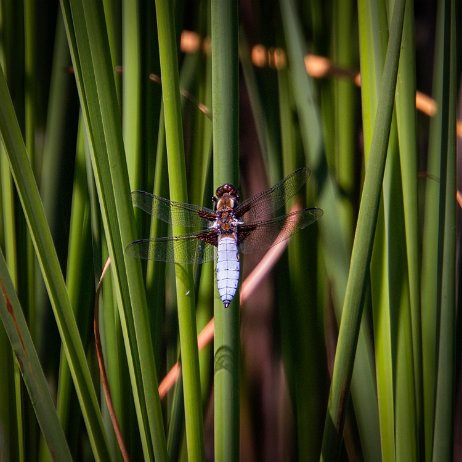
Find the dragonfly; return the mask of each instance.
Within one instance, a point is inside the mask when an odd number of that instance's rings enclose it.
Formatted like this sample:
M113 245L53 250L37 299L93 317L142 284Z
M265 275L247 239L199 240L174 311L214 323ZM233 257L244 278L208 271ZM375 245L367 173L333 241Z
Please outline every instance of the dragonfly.
M169 224L175 223L191 229L191 233L175 236L135 240L126 247L126 254L143 259L152 259L157 261L190 264L203 263L214 260L216 247L216 271L218 292L225 308L229 306L237 290L240 274L240 260L239 253L247 254L252 253L261 254L269 248L289 239L293 234L318 220L324 214L321 208L308 208L281 215L276 215L290 198L294 196L305 184L310 174L310 170L303 166L287 176L274 186L247 199L240 201L237 188L230 184L225 184L217 188L213 199L213 209L192 204L177 202L139 190L132 192L132 204L147 213Z

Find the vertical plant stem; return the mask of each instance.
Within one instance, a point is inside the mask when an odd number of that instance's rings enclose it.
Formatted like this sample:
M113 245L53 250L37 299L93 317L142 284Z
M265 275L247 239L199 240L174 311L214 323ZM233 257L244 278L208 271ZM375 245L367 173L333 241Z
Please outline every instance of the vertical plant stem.
M339 452L344 420L345 405L347 401L359 331L368 270L371 258L374 234L378 211L387 150L389 133L392 116L404 14L405 0L397 0L394 6L390 31L390 35L380 92L382 99L376 117L370 156L367 168L352 255L339 335L323 439L322 456L323 460L334 460Z
M454 0L445 0L444 5L444 65L442 69L443 97L441 101L441 110L444 122L442 131L440 159L441 164L440 199L442 213L440 222L443 227L441 237L443 241L442 252L441 291L439 302L440 310L440 323L439 328L435 406L434 435L432 460L451 460L453 453L453 421L455 405L454 391L455 379L455 366L456 284L456 267L455 263L456 247L456 202L454 198L456 194L456 140L455 131L457 91L456 77L457 73L456 56L456 34L455 19L456 15L455 4Z
M417 183L417 157L415 96L416 92L415 74L414 15L414 1L408 0L406 5L402 43L395 102L399 151L401 190L400 195L389 199L389 213L390 231L396 234L390 237L390 259L394 267L389 268L390 280L395 282L391 289L391 296L395 298L401 292L400 304L392 302L392 306L399 306L397 313L394 309L397 323L391 334L392 338L396 335L396 365L394 369L395 405L395 422L396 460L408 460L423 459L419 442L423 430L422 407L422 348L421 341L419 245L418 219L419 213ZM402 203L403 229L399 227ZM406 265L402 264L406 255ZM399 186L395 185L395 194ZM393 244L401 241L401 245ZM398 226L393 225L398 221Z
M0 319L8 335L13 350L21 370L23 379L29 394L31 405L39 422L50 451L57 460L70 461L72 458L65 437L64 432L58 418L46 380L45 376L41 368L38 356L27 325L23 310L20 305L2 253L0 251Z
M11 351L9 341L3 326L0 326L0 361L3 371L3 378L0 385L0 417L4 430L4 447L1 454L5 459L18 460L24 460L24 452L22 418L21 384L19 367ZM6 155L1 146L0 151L0 180L1 187L0 192L5 220L4 233L5 242L1 243L5 248L8 271L16 291L17 289L17 266L15 246L16 245L14 211L13 186Z
M395 129L392 127L387 154L387 168L384 174L382 198L377 221L370 267L371 308L374 331L375 375L380 427L380 447L382 460L394 460L395 451L395 434L394 430L395 416L393 376L394 371L392 351L394 346L391 334L393 327L393 306L397 306L392 301L389 273L391 267L389 242L392 238L391 233L399 230L400 226L389 226L389 218L390 193L395 191L391 181L396 172L396 153L397 149ZM362 82L361 91L365 159L367 165L377 112L381 78L382 78L388 37L388 22L385 2L376 2L372 0L359 1L358 8L361 72ZM400 218L402 208L398 207L395 218Z
M183 136L176 39L176 35L172 3L167 0L156 0L156 12L158 31L160 62L163 86L163 94L167 156L170 186L170 196L173 201L187 201L186 175ZM203 428L196 325L194 307L194 288L191 267L175 264L181 356L182 363L186 434L188 457L190 461L200 461L204 459ZM185 228L173 222L172 230L174 235L186 234Z
M90 314L88 308L92 306L92 300L94 296L93 275L88 272L89 255L92 250L88 248L90 240L89 208L85 166L85 156L83 144L83 127L81 123L78 137L74 183L69 238L69 246L66 279L70 301L77 319L85 320L79 327L87 326L90 318ZM62 348L60 361L57 397L57 409L60 420L66 432L69 432L72 427L72 423L76 424L76 418L70 413L73 409L71 398L73 392L71 378L64 350ZM87 347L85 341L83 346ZM86 308L80 311L79 308Z
M354 227L354 216L352 208L353 198L355 191L357 179L355 175L355 132L354 127L356 122L352 115L355 111L357 105L356 98L356 91L352 82L334 78L333 83L335 97L334 101L335 147L336 175L340 186L347 196L346 200L342 197L340 207L341 219L345 221L344 229L348 234L348 243L352 240L351 234ZM350 68L354 66L354 46L352 46L352 37L357 38L353 18L355 10L353 0L336 0L334 8L334 26L333 59L337 64Z
M56 252L46 220L39 194L22 139L20 129L15 116L12 103L4 77L0 71L0 95L2 102L0 113L0 130L4 145L9 156L10 166L27 221L29 229L52 305L57 324L64 344L67 357L69 363L87 427L95 458L99 460L108 460L109 454L105 434L102 427L102 421L95 392L79 334L58 260Z
M73 171L68 166L74 162L75 151L68 149L72 145L75 123L75 113L71 110L73 101L71 96L75 91L72 77L63 71L70 63L70 55L62 15L57 15L52 70L48 103L47 124L47 134L43 149L42 176L47 181L42 181L41 188L41 194L47 218L52 234L56 239L67 214L63 212L61 207L64 203L63 199L66 195L62 189L64 185L75 184L69 181L69 174ZM70 430L78 427L69 426L69 422L80 424L80 420L74 411L78 408L77 403L71 399L73 391L72 381L64 349L61 347L58 388L56 397L58 414L66 434L77 436L77 432ZM81 240L85 235L84 226L80 216L76 223L77 229L76 234ZM69 290L71 305L77 318L77 311L82 307L82 303L76 303ZM89 301L91 288L87 284L84 290L80 287L75 291L80 294L86 293ZM83 265L85 260L82 255L81 241L77 246L78 261ZM46 448L42 439L40 453L44 461ZM69 284L69 271L72 267L68 266L67 280ZM71 232L69 242L76 237ZM83 311L88 314L87 304Z
M26 148L32 168L33 172L36 173L35 166L36 159L35 154L35 143L36 107L35 86L33 83L33 77L36 72L35 53L36 36L35 17L35 2L31 1L26 1L24 6L25 26L25 112L25 140ZM27 234L26 240L27 244L27 272L29 320L32 332L41 332L36 324L40 322L38 319L42 313L37 313L37 304L36 287L37 281L35 268L36 262L32 242ZM43 310L43 299L41 309ZM39 343L43 339L39 338Z
M321 127L319 111L315 101L314 85L306 72L304 61L305 45L303 37L300 18L296 12L294 2L290 0L281 0L280 4L285 36L290 63L289 74L296 97L295 101L301 127L301 135L308 164L313 170L313 176L318 181L319 200L318 205L326 211L319 223L323 259L329 263L326 267L332 286L332 293L337 320L341 319L349 268L349 243L346 236L349 234L342 228L343 222L338 219L341 214L339 206L339 194L332 176L329 171L320 136ZM361 441L365 458L369 460L376 460L380 458L380 447L378 421L372 351L370 347L366 329L361 327L351 386L357 421L360 431ZM368 406L361 405L364 401L369 402ZM312 104L305 104L308 100Z
M410 311L412 331L412 343L417 417L422 416L422 356L420 302L419 232L418 209L419 211L417 184L417 157L415 99L416 85L415 81L414 16L414 4L413 0L408 0L406 7L402 49L397 85L397 92L400 96L396 101L397 128L398 132L403 195L404 215L409 281Z
M3 366L4 372L0 392L0 420L3 424L4 432L4 447L1 455L6 459L24 460L24 444L22 418L21 384L19 368L9 347L9 342L5 330L1 326L0 339L0 362ZM18 263L17 246L18 242L15 214L15 206L13 182L9 167L7 154L3 145L0 145L0 212L2 216L0 220L0 244L4 250L7 267L15 289L18 290ZM12 21L8 21L7 8L7 2L0 9L0 27L3 32L0 48L0 66L6 74L8 70L7 62L8 55L8 33L11 28Z
M111 260L111 265L115 291L123 335L140 435L145 459L165 460L167 456L164 429L159 397L153 390L157 385L157 381L145 293L139 261L124 254L124 246L134 240L135 234L132 207L128 199L129 185L120 120L120 111L116 94L113 71L111 64L106 24L100 3L89 1L71 1L61 0L62 9L85 122L91 148L91 157L104 229Z
M141 144L141 92L140 78L141 66L141 57L139 9L138 0L123 0L123 68L124 72L123 79L123 134L130 180L131 190L135 189L139 187L141 172L140 164L141 158L141 154L140 150Z
M452 127L453 120L449 118L450 98L455 98L454 94L449 97L450 55L449 25L451 21L449 1L440 1L437 7L433 85L433 95L438 107L438 112L431 122L430 131L427 170L427 180L425 186L425 211L423 227L421 296L422 328L422 349L423 401L425 460L438 460L433 458L441 449L434 448L436 412L437 381L440 380L438 368L444 366L438 362L438 339L441 334L447 342L452 330L445 332L439 330L442 326L442 300L443 248L446 244L444 234L445 199L446 177L446 165L448 153L448 132ZM444 267L445 273L449 269Z
M220 0L212 2L211 9L212 65L212 102L213 124L213 155L214 185L218 186L227 182L237 185L238 173L238 58L238 12L237 3L233 0ZM214 352L214 385L215 459L222 461L238 460L239 455L239 297L237 293L230 306L226 309L216 294L214 298L215 331Z

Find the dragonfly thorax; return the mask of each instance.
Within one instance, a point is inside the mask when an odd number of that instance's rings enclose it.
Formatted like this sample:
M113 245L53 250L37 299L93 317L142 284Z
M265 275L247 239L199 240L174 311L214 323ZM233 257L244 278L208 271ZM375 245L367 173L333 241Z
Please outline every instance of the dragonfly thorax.
M238 230L238 225L243 223L236 218L234 211L237 207L239 202L238 191L233 185L225 184L216 189L216 194L213 198L215 214L216 218L212 226L213 228L217 230L219 236L228 235L234 235L236 237Z
M232 234L237 233L239 224L243 224L234 215L233 209L227 209L225 210L218 210L216 213L216 219L213 225L213 227L217 230L219 235L228 234Z

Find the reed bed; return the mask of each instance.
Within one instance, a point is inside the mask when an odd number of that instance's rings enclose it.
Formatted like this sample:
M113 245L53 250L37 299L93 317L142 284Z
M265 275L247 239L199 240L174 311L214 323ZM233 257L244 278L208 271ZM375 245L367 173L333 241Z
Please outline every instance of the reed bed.
M460 236L456 149L462 126L457 120L460 76L460 8L454 0L435 2L352 0L268 2L264 9L257 3L226 0L207 2L61 0L40 5L33 1L0 1L0 320L0 461L90 460L290 460L443 461L461 458L459 274ZM227 309L218 297L213 262L192 265L136 259L125 250L134 240L190 233L184 222L168 225L134 208L129 191L142 190L176 201L213 207L210 199L218 185L230 182L239 188L241 200L272 185L303 165L312 171L308 183L286 207L320 207L324 212L317 222L267 253L242 256L241 289Z

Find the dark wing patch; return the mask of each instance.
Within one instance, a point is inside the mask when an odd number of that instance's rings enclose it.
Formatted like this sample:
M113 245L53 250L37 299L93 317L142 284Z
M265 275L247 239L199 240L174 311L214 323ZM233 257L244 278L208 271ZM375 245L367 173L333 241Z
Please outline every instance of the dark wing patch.
M128 245L126 249L126 254L132 256L144 259L150 259L158 261L182 263L187 264L204 263L214 259L214 253L213 240L217 241L216 230L212 229L208 229L200 232L180 236L170 237L165 237L154 239L143 239L137 240Z
M198 233L197 238L215 247L219 246L218 245L218 234L216 230L214 229L210 229L199 234Z

